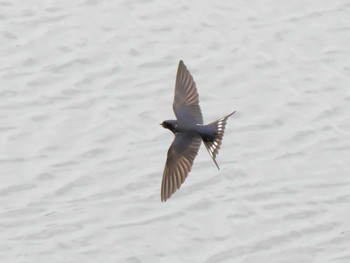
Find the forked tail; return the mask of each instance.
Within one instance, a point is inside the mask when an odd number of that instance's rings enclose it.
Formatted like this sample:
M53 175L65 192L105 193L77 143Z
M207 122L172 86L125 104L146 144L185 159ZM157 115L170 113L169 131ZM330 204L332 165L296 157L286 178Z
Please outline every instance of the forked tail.
M218 169L220 169L215 159L221 146L225 128L227 121L228 118L235 113L235 111L230 114L224 117L220 118L220 119L209 124L207 125L210 126L214 129L214 137L210 138L204 138L203 141L211 157L216 165Z

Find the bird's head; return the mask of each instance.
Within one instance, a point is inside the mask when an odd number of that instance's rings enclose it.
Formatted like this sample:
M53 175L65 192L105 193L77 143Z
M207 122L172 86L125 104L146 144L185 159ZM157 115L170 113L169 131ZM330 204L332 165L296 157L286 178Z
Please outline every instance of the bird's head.
M160 124L162 127L170 130L174 133L175 133L176 125L176 121L171 120L168 120L164 121Z

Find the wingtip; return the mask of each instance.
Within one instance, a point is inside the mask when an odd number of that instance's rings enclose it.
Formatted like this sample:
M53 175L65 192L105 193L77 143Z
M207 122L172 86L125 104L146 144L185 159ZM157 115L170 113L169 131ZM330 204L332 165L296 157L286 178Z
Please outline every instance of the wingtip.
M161 203L165 203L171 196L170 194L170 196L166 197L168 196L161 196Z
M184 60L180 60L178 66L177 76L176 78L180 77L181 76L181 72L185 69L186 69L186 67L183 61Z
M162 203L166 201L167 200L163 195L163 193L161 193L161 201Z

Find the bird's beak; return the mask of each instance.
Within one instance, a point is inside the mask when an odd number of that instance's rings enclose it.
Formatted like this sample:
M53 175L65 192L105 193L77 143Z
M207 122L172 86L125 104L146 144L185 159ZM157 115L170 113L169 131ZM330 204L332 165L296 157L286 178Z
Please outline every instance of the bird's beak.
M162 123L161 123L158 125L162 125Z

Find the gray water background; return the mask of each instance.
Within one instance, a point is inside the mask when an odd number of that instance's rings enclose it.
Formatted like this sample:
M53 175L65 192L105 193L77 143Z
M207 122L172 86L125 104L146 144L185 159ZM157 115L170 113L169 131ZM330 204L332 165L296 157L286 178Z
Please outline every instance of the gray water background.
M345 0L329 1L242 1L142 1L88 0L66 1L5 1L0 4L0 262L318 262L350 262L350 2ZM205 122L213 121L235 110L236 114L229 119L223 144L217 159L222 170L217 169L203 146L189 176L179 191L166 203L160 203L160 185L167 150L173 138L171 133L157 125L165 119L173 118L172 103L177 64L180 59L184 61L196 80Z

